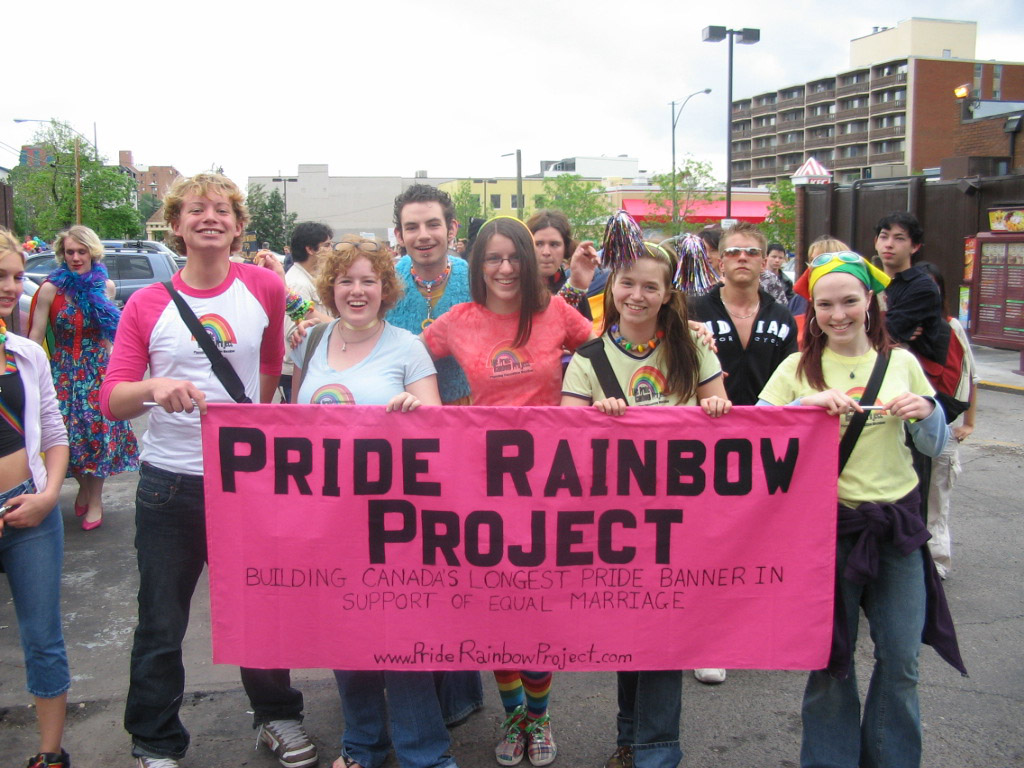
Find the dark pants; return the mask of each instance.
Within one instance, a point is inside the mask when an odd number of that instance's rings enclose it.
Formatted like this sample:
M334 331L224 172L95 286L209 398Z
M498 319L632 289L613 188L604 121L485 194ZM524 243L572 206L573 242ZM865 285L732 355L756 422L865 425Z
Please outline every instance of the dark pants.
M133 738L133 756L182 758L188 748L190 735L178 716L184 692L185 675L182 657L182 642L188 626L190 602L207 557L203 477L177 474L142 464L136 498L136 546L140 580L138 596L139 613L131 657L130 682L123 724ZM277 719L302 719L303 695L291 687L289 670L241 669L242 683L253 707L255 724Z

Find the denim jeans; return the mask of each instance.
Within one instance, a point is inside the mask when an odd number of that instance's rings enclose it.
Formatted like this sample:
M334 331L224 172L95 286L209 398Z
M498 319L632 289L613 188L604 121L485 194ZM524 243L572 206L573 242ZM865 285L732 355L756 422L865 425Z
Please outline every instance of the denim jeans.
M855 647L861 606L867 618L874 647L875 663L863 709L863 723L854 666L845 680L835 679L824 671L811 672L802 704L803 734L801 753L801 768L915 768L920 767L922 735L918 698L918 659L925 616L925 590L922 554L919 549L904 557L890 542L880 542L879 574L876 580L864 585L857 585L843 578L840 582L850 635L851 649ZM837 569L841 574L856 537L844 536L837 541Z
M478 671L445 671L434 673L435 683L444 721L449 727L463 720L483 706L483 695L481 675Z
M450 738L444 722L432 672L380 671L336 671L335 675L341 698L345 727L342 743L344 755L367 768L378 768L386 761L391 744L402 768L456 768L456 761L449 755Z
M131 657L130 679L124 719L125 727L133 737L133 756L182 758L188 748L190 735L178 716L184 693L185 672L182 657L182 642L188 626L190 602L207 558L203 480L202 476L175 474L144 463L140 469L136 500L136 546L140 579L138 596L139 614ZM242 682L253 706L255 723L276 719L301 719L302 694L290 687L288 670L242 670Z
M66 692L70 686L69 668L62 632L60 608L60 583L62 568L64 536L63 521L58 505L36 527L22 528L5 526L0 537L0 564L7 575L14 604L25 662L28 692L41 698L53 698ZM34 485L29 489L18 487L0 495L0 503L26 492L35 492Z
M660 671L617 672L618 701L617 732L617 746L633 746L635 768L674 768L679 765L682 755L679 741L681 710L682 672L678 670Z

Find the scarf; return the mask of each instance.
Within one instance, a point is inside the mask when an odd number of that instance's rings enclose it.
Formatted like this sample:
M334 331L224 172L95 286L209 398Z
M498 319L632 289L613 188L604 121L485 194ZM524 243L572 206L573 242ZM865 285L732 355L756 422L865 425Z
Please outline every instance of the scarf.
M91 325L99 329L100 335L103 340L113 341L120 316L120 311L106 295L107 270L101 262L94 262L89 272L80 274L69 269L66 264L61 264L48 275L48 279L65 298L67 302L74 305L87 325Z

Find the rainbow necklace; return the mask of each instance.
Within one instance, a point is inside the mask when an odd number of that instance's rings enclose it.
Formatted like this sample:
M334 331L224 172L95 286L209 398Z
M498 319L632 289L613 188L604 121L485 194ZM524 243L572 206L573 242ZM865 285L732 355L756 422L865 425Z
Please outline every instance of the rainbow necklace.
M438 294L437 299L432 296L434 289L445 284L451 272L451 262L449 261L445 269L438 277L431 281L424 280L416 274L414 266L410 265L410 272L415 284L424 296L427 304L427 313L426 317L420 325L424 329L436 320L432 316L433 309L442 292Z
M626 352L641 354L655 349L664 337L664 330L657 330L655 337L643 343L637 344L627 341L619 332L619 326L616 324L611 326L610 331L610 337L615 344Z
M7 339L7 328L4 320L0 317L0 345L4 344Z

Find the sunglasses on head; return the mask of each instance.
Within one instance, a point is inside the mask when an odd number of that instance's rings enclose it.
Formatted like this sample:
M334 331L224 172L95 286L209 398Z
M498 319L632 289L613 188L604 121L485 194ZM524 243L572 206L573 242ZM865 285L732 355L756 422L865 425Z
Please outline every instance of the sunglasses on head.
M816 257L810 262L809 266L813 268L820 267L836 260L848 263L858 263L862 261L862 257L856 253L847 251L837 252L823 253Z
M342 252L353 249L371 253L377 252L381 249L381 245L374 241L362 241L358 242L342 241L334 246L335 252Z
M730 247L721 251L722 254L727 257L738 257L741 253L751 257L756 257L761 255L763 251L758 247Z

